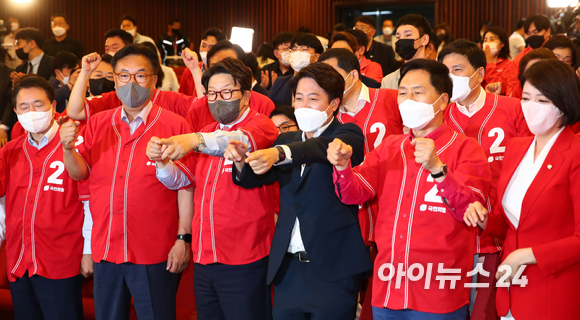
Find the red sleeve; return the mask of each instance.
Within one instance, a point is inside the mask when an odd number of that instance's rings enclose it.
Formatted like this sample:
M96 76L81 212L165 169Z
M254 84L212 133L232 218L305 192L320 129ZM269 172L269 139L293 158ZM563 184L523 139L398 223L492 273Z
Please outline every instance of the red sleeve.
M153 102L156 104L167 110L179 115L185 119L191 107L197 98L179 93L171 91L161 91L160 89L158 101Z
M5 195L8 176L8 169L7 158L6 153L8 148L5 146L1 148L0 149L0 197L6 196Z
M206 126L215 122L211 113L205 97L201 98L203 99L198 99L193 102L186 116L186 120L192 132L199 132Z
M178 92L187 95L191 96L195 96L195 87L193 79L193 77L190 70L186 68L181 76L180 85Z
M386 108L385 110L389 123L390 127L394 134L402 134L404 127L401 115L398 107L398 103L397 99L398 95L398 91L393 89L383 88L385 89L378 89L386 92L384 104L385 103Z
M26 132L23 128L21 124L17 121L14 125L11 131L11 140L13 140L25 134L26 134Z
M496 208L499 204L501 207L501 201L493 211L488 213L488 220L485 228L483 232L480 236L481 238L490 237L494 237L500 239L504 239L507 233L508 227L501 214L500 208Z
M102 94L104 95L92 97L85 100L85 110L86 120L93 116L97 113L107 110L116 108L122 105L121 101L117 98L116 91L111 91L113 92L109 92Z
M378 82L381 82L383 77L382 69L381 65L375 62L371 62L368 66L364 75Z
M522 110L520 101L516 99L512 98L504 98L510 100L502 100L504 101L509 102L509 114L511 115L514 126L516 130L516 137L525 137L533 135L530 131L528 127Z
M518 71L515 66L513 62L506 59L503 64L502 79L502 94L508 96L512 96L513 93L516 87L520 85L518 77Z
M256 111L261 114L266 115L264 116L269 117L272 111L274 110L275 106L271 99L259 93L252 91L251 95L250 104L250 109Z
M497 71L497 67L496 63L490 62L492 63L487 63L485 71L484 82L485 80L485 85L496 82L501 82L501 78L499 73ZM503 85L502 87L502 92L503 90Z
M271 120L267 117L263 115L259 115L254 117L241 127L239 130L245 133L248 137L253 151L271 147L273 143L277 138L279 133L277 128Z

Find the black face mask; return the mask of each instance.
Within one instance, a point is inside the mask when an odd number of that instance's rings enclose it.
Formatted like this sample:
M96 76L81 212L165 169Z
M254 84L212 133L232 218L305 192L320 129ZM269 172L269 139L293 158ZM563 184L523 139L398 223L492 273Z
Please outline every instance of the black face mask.
M20 60L28 60L29 58L29 57L28 53L25 53L23 48L18 48L20 49L15 50L15 52L17 56Z
M173 28L172 31L172 33L178 36L180 35L180 29L177 29Z
M239 116L240 110L240 98L235 100L230 100L226 101L222 100L217 100L213 102L208 103L211 114L214 119L221 124L227 124L231 123L236 120Z
M534 35L529 37L526 39L526 44L530 46L533 50L534 49L540 48L543 44L545 40L543 36L538 35Z
M420 39L398 39L395 45L395 50L398 55L402 58L407 61L411 60L418 50L418 48L414 48L414 42Z
M114 81L109 80L105 78L101 78L99 79L89 79L89 83L90 91L94 96L98 96L103 94L103 93L115 91L115 85Z

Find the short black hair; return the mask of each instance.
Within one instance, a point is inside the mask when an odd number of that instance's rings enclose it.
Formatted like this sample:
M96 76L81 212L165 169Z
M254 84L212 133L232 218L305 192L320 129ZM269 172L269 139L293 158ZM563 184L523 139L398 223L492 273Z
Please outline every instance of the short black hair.
M115 37L119 37L123 42L126 46L133 43L133 36L127 32L121 29L111 29L106 32L105 36L105 40L109 38Z
M111 64L113 57L112 55L105 53L100 55L102 60L101 61L106 63Z
M561 127L574 124L580 121L580 81L574 70L570 66L563 62L553 59L549 59L539 61L532 65L524 74L522 79L523 83L528 82L542 93L563 113Z
M134 26L136 26L138 25L137 20L136 18L130 15L125 15L121 18L120 23L121 25L124 20L127 20L133 23Z
M297 121L294 112L294 108L290 106L282 105L284 106L277 106L270 114L270 119L277 115L281 115L285 116L289 119L295 123L297 123Z
M317 62L308 65L297 73L291 80L292 95L296 96L297 85L300 80L304 78L311 78L323 89L328 96L328 102L330 102L337 98L339 99L339 104L342 104L343 92L345 88L345 79L331 66L324 63ZM337 108L335 115L339 109Z
M24 28L19 30L15 35L15 40L24 40L28 42L32 40L34 40L37 46L41 49L43 48L44 42L44 37L43 33L39 30L35 28L29 28Z
M346 32L352 35L353 35L357 42L359 48L364 46L366 48L368 45L368 37L364 31L355 29L349 29L351 30L346 30Z
M144 42L139 45L141 45L152 51L155 55L159 56L156 46L153 43L149 42ZM160 88L162 85L165 75L163 71L163 69L161 69L159 73L158 75L157 73L158 78L157 79L156 88Z
M346 32L334 32L330 40L329 44L329 48L331 48L334 43L338 41L344 41L348 44L352 51L353 52L354 52L359 49L359 45L356 38L351 34Z
M203 40L207 39L208 36L212 36L215 37L218 42L226 39L226 35L225 34L221 29L214 27L210 27L203 32L201 38Z
M321 62L334 58L338 59L337 60L338 67L348 73L354 70L358 72L360 78L360 64L355 54L346 49L342 48L333 48L327 50L319 57L318 61Z
M529 17L528 17L524 23L524 32L527 34L531 24L534 23L535 26L537 31L550 30L551 30L551 25L550 20L547 16L543 15L533 15Z
M418 30L419 34L421 37L426 34L431 35L432 34L431 27L429 23L425 17L417 14L407 14L399 19L395 28L396 31L400 26L405 25L410 25L414 27Z
M504 59L508 59L510 55L510 50L509 37L507 32L504 28L497 26L492 26L485 31L484 34L483 39L487 33L491 33L497 36L503 45L498 54L498 57Z
M519 30L520 28L524 27L524 24L526 20L526 18L523 18L521 19L517 22L515 30Z
M300 46L307 46L314 49L316 53L321 54L324 50L324 49L319 39L314 35L310 33L297 33L294 37L291 42L291 48L295 46L295 45Z
M447 93L450 98L452 95L453 82L449 76L449 71L447 67L442 63L434 60L428 59L414 59L404 64L400 69L401 75L399 81L399 85L407 72L415 70L423 70L430 74L430 83L436 90L440 94Z
M242 62L249 68L250 68L253 78L259 83L261 82L261 74L257 58L253 52L249 52L245 54L242 60Z
M278 50L279 46L285 43L291 43L292 40L295 34L291 32L287 31L283 31L274 36L271 43L274 50Z
M522 87L523 89L523 82L522 78L528 64L532 60L557 59L557 58L551 49L541 47L530 51L530 52L523 56L520 61L519 68L519 74Z
M485 69L487 65L486 57L484 51L474 42L469 40L463 39L457 39L446 45L440 52L437 59L439 62L443 62L445 57L450 54L458 54L466 57L473 68L477 70L481 67Z
M251 72L245 64L241 60L228 57L216 63L203 73L202 79L202 83L207 92L211 77L218 74L228 74L232 76L236 85L240 85L241 90L246 91L251 90L252 78Z
M168 26L172 25L177 22L177 23L181 23L179 19L174 18L174 19L169 20L168 24L167 24Z
M17 108L17 98L18 94L21 89L38 88L44 90L48 99L52 103L55 98L55 91L51 84L45 79L41 77L36 75L30 74L31 75L26 75L20 78L20 80L15 83L12 92L12 102L14 107Z
M368 25L374 29L376 30L376 24L377 26L376 19L371 16L361 15L363 16L360 16L355 19L355 23L358 22L360 22Z
M67 51L63 51L56 54L53 61L53 65L54 69L62 70L64 68L70 69L74 69L79 63L79 61L76 56L72 53Z
M310 28L305 26L302 26L298 28L297 33L312 33L312 32Z
M119 60L132 55L142 56L148 59L154 75L159 76L162 71L160 65L158 56L156 52L145 46L141 44L133 43L135 44L130 44L124 47L115 54L111 62L114 72L116 72L116 66Z
M339 23L335 24L334 29L334 31L346 31L347 29L346 24L341 22L342 23Z
M212 57L218 52L225 50L233 50L236 52L237 58L243 61L244 57L245 57L245 53L242 48L238 45L233 43L228 40L224 39L217 42L207 53L207 59L208 67Z
M53 14L50 18L50 22L51 21L55 20L53 19L57 17L62 17L68 25L68 20L66 16L67 15L65 15L61 13L55 13L57 14Z
M576 65L577 55L577 49L575 43L571 39L564 35L554 35L548 40L544 43L542 47L552 50L559 48L569 48L571 51L572 61L572 65Z

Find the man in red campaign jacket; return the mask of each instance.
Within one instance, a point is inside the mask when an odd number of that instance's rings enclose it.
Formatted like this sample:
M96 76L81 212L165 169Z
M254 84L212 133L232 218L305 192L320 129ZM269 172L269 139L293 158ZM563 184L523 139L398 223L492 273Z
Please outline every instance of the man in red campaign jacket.
M438 59L447 66L454 82L452 99L453 104L449 105L445 111L444 117L449 126L454 130L477 140L484 150L492 173L492 178L488 206L490 212L497 201L497 185L502 167L506 143L512 138L531 135L524 118L519 100L512 98L486 93L481 84L484 78L486 62L485 52L473 42L459 39L450 43L440 52ZM489 288L479 288L472 315L472 319L485 319L487 313L495 317L495 312L487 310L490 301L494 301L495 271L499 264L499 253L503 245L503 239L488 237L480 239L479 231L476 240L476 253L484 257L484 269L490 272L491 276L486 278L486 282L490 284Z
M405 64L401 69L401 77L398 100L403 123L412 130L407 134L390 136L377 148L366 155L364 163L354 168L350 167L351 147L338 140L330 144L328 150L328 159L335 167L334 179L337 197L346 204L361 204L376 196L379 203L376 225L375 239L378 251L374 266L372 307L375 319L398 318L404 314L412 319L427 319L436 314L445 319L466 319L469 297L469 273L473 268L474 234L473 229L464 227L460 221L471 199L486 199L491 176L483 150L475 141L452 130L443 119L443 113L452 91L452 84L446 67L439 62L423 59L416 59Z
M247 319L271 319L270 289L266 284L266 274L270 249L274 228L276 201L271 198L271 185L250 190L246 190L234 184L232 178L232 161L226 161L223 156L231 140L241 141L249 146L252 152L270 146L278 135L278 130L270 119L249 107L252 74L239 59L227 58L215 64L205 73L203 78L213 122L195 133L163 139L153 138L149 144L147 155L157 163L159 180L168 188L174 190L196 183L195 202L195 213L192 226L193 238L192 246L194 263L194 287L198 318L204 319L232 318ZM173 160L196 158L196 167L180 168L165 160L168 156ZM195 181L189 177L189 172L194 172Z
M122 319L128 317L132 299L138 318L176 319L176 295L179 274L188 264L191 238L191 221L193 214L192 190L172 191L163 186L156 177L155 163L149 160L146 155L147 142L153 137L169 137L190 132L188 126L183 118L152 103L153 89L157 79L155 75L160 69L158 58L153 52L138 45L131 44L117 52L112 62L115 73L116 92L123 106L98 113L89 120L84 131L84 143L80 144L77 152L74 145L78 132L77 123L71 120L61 126L60 137L63 148L63 161L67 171L74 180L89 179L90 205L93 220L92 239L92 254L94 262L95 288L95 314L97 319ZM80 79L88 79L91 70L99 61L98 55L94 53L83 57ZM75 86L71 95L82 96L83 88ZM193 166L186 162L175 162L179 166Z
M35 319L39 314L43 314L45 319L83 319L82 295L81 290L83 276L79 274L81 270L81 259L91 260L90 255L83 256L83 239L81 231L83 224L83 207L75 181L68 175L63 162L63 152L58 135L59 127L55 119L55 110L54 91L48 81L36 76L26 76L16 83L13 92L15 96L15 110L21 125L26 131L0 149L0 196L6 196L6 250L7 270L14 310L16 319Z

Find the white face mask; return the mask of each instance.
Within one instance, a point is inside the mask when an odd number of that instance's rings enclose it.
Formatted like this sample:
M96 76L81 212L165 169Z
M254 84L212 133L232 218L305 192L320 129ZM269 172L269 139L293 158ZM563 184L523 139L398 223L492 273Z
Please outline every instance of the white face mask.
M353 83L343 92L343 96L344 95L354 86L355 82L353 80ZM348 74L346 78L345 76L345 79L344 79L346 83L346 80L351 76L352 72Z
M25 130L31 133L39 133L44 131L48 128L51 123L53 119L53 112L54 111L50 110L45 112L40 112L30 111L21 115L17 115L18 120L22 126Z
M484 43L484 49L486 45L487 46L488 46L491 52L492 56L496 56L497 55L499 51L498 47L498 43L492 42L488 42L490 43Z
M390 34L391 36L394 30L392 29L394 28L389 27L384 28L382 30L383 34L389 36Z
M290 66L290 51L284 51L286 52L282 52L281 55L282 58L281 63L286 66Z
M554 126L558 119L564 115L557 107L552 104L543 104L533 101L527 101L525 102L521 102L522 110L528 127L532 133L536 135L545 133L548 130Z
M296 118L299 129L305 132L315 132L321 128L329 117L326 113L330 105L324 111L320 111L315 109L307 108L307 107L295 109L294 113Z
M297 72L298 72L302 69L310 64L310 62L311 54L307 52L298 51L296 52L292 52L290 55L290 64L293 70Z
M52 30L53 34L58 37L64 35L66 33L66 29L65 28L60 26L55 26L57 27L53 27Z
M477 86L471 89L469 82L472 77L477 74L477 69L470 77L462 76L457 76L450 73L449 75L453 83L453 88L451 102L463 101Z
M15 31L19 29L19 23L15 22L14 22L12 23L11 24L11 31Z
M67 85L70 80L70 75L66 77L64 76L60 70L57 70L60 75L62 78L63 85Z
M415 101L415 100L408 99L399 105L399 109L404 125L410 129L421 130L434 118L435 114L439 113L440 109L436 112L434 112L433 105L438 102L441 98L443 94L433 103L429 104Z
M126 32L130 34L134 37L135 37L136 33L136 27L133 28L128 30L125 30Z
M207 66L207 53L205 50L204 52L200 52L200 56L202 60L203 64L203 65Z

